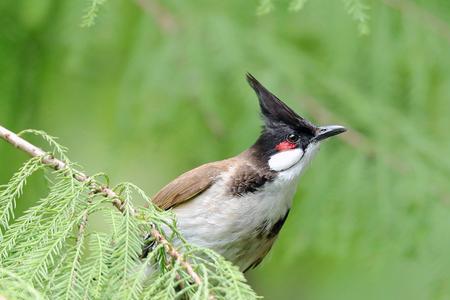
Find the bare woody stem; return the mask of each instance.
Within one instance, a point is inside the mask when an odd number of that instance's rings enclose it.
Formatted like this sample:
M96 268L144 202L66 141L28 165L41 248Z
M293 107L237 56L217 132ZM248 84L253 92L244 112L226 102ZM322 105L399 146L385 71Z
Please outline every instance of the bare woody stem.
M55 170L61 170L67 167L66 163L50 155L43 150L39 148L7 129L0 125L0 137L10 144L33 157L41 157L44 164ZM111 199L112 203L117 209L123 213L125 213L124 202L119 195L107 186L100 183L91 177L79 171L74 171L74 178L80 182L87 182L92 192L104 195L106 197ZM183 255L176 250L173 246L159 231L153 228L150 232L156 242L162 244L169 255L183 267L196 284L201 284L202 280L198 274L194 270L192 266L184 259ZM134 210L132 213L135 214Z

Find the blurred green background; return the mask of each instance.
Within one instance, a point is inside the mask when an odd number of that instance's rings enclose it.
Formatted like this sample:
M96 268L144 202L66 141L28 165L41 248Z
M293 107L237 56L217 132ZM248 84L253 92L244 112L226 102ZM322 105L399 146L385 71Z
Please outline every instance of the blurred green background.
M446 0L398 0L368 1L371 33L362 37L342 1L310 0L300 12L290 13L288 1L274 1L275 10L266 15L256 16L258 1L238 1L109 0L102 6L95 27L80 28L81 17L90 3L80 0L23 0L0 2L0 124L16 131L27 128L42 129L55 136L70 149L69 155L90 173L105 171L114 182L133 181L151 194L182 172L203 163L235 155L253 143L260 130L257 99L243 78L248 70L300 113L320 124L338 123L351 128L347 134L326 144L302 179L291 213L273 250L260 267L248 273L248 279L259 294L269 299L450 299L450 2ZM0 141L0 183L5 183L26 157ZM19 212L36 200L44 188L41 179L34 179L18 207Z

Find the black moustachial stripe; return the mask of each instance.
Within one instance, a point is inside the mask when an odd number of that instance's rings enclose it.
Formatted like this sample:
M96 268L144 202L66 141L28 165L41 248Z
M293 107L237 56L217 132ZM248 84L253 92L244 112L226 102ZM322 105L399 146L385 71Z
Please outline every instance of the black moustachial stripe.
M249 165L245 165L238 168L229 183L229 191L231 195L236 196L242 196L248 193L254 193L266 183L271 181L275 178L275 173L269 170L261 169L257 171L255 167Z

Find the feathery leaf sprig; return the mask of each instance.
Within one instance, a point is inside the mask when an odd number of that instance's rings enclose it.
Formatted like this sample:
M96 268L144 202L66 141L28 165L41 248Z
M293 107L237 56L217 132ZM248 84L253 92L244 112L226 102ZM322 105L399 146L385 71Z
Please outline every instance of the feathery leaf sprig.
M39 149L39 153L45 153L29 159L0 190L1 241L0 246L0 295L16 299L169 299L181 298L200 299L257 299L253 290L247 285L241 271L219 255L210 250L196 247L187 243L178 230L172 212L163 211L152 205L144 191L132 183L121 183L112 189L108 188L109 180L106 175L100 174L90 177L78 171L66 155L66 149L57 143L56 139L41 131L28 130L21 133L32 133L41 137L52 149L49 155ZM16 218L12 212L28 178L45 166L50 166L54 170L46 169L42 173L48 187L48 194ZM18 144L27 142L3 128L5 133L0 136L10 142L15 139ZM149 253L145 259L140 258L145 243L150 243ZM103 230L96 229L92 219L109 225ZM137 207L133 204L138 200L148 203L148 208Z
M358 30L361 35L365 35L369 33L370 29L368 24L369 16L367 12L369 9L369 5L365 3L365 0L343 0L343 2L349 15L357 22L358 26ZM275 7L273 0L260 0L259 6L257 8L257 15L264 15L269 13L273 11ZM308 0L292 0L289 4L289 10L294 12L299 11L304 7Z

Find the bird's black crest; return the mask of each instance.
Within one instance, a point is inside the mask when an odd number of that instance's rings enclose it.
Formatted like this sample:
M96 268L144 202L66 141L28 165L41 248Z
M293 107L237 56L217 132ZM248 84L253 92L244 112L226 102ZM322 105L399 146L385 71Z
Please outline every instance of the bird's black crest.
M314 125L297 114L283 102L262 85L259 81L254 78L251 74L247 73L247 81L254 90L258 97L261 111L266 127L275 127L284 124L294 129L314 133L316 128Z

